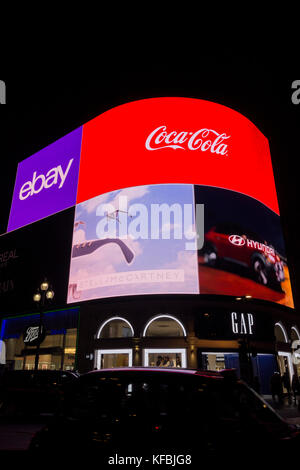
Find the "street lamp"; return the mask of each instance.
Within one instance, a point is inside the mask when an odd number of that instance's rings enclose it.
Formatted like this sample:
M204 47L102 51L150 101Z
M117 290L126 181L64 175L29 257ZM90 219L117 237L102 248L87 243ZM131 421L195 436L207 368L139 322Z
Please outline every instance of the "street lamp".
M51 301L54 296L54 292L50 286L46 279L41 283L41 284L37 292L33 295L33 299L37 306L39 310L40 314L39 320L38 339L35 358L35 371L39 370L38 369L39 357L40 349L40 340L42 332L43 322L43 315L45 306L47 301Z

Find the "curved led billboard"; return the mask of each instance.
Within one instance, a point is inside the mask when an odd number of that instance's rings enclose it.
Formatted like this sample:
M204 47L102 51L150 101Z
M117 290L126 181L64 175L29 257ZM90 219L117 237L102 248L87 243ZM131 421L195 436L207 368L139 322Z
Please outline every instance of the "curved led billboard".
M279 211L268 141L252 122L237 112L220 104L192 98L167 97L144 99L124 104L105 112L43 150L19 164L8 229L10 231L69 207L75 206L73 241L70 247L70 268L68 302L127 295L167 293L245 295L268 300L292 307L293 301L279 215Z
M97 196L76 206L70 269L68 303L107 297L144 294L217 294L236 296L249 296L274 302L293 307L293 300L280 221L280 216L255 199L234 191L202 185L159 184L131 187Z

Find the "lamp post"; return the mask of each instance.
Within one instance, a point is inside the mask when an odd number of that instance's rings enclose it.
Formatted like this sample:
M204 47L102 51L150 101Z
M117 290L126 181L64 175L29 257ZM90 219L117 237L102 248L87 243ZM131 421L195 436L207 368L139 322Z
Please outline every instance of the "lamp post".
M36 349L35 362L35 371L39 370L38 369L40 346L41 341L40 340L42 332L43 324L43 315L45 306L47 301L50 302L54 296L54 292L50 286L46 279L41 283L39 288L35 294L34 293L33 299L37 306L39 310L40 314L39 318L38 341Z

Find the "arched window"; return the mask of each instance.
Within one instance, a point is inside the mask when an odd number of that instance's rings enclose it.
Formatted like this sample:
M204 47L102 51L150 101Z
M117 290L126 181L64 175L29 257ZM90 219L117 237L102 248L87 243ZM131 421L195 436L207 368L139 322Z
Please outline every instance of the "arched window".
M181 337L186 336L186 331L183 325L179 320L172 316L168 315L158 315L150 320L145 327L143 334L143 336L152 337Z
M126 319L119 317L112 317L104 322L101 326L97 334L97 338L113 338L134 337L134 331L130 323Z
M279 342L283 342L287 343L288 341L288 337L285 329L281 322L279 322L275 324L275 333L276 341Z
M300 334L298 328L295 326L294 325L291 329L290 338L292 342L296 340L300 340Z

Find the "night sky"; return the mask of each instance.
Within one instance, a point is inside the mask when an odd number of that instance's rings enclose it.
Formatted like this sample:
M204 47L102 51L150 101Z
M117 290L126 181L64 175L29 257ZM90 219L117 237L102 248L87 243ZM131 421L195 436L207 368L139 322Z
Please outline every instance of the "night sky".
M0 67L0 80L6 81L7 93L7 105L0 105L0 144L1 166L0 193L1 198L0 213L0 234L6 231L17 167L17 163L103 112L117 105L138 99L165 96L178 96L205 99L231 107L251 120L269 140L281 215L281 219L286 245L286 253L290 269L296 307L300 309L300 252L298 232L300 189L299 171L296 167L299 157L300 105L293 104L291 98L293 81L300 77L296 72L290 72L290 55L265 47L252 49L239 46L222 50L193 53L189 57L186 50L170 49L166 52L149 51L143 55L119 49L116 53L103 53L100 47L97 54L76 54L65 47L57 54L53 52L38 55L31 53L15 55Z

